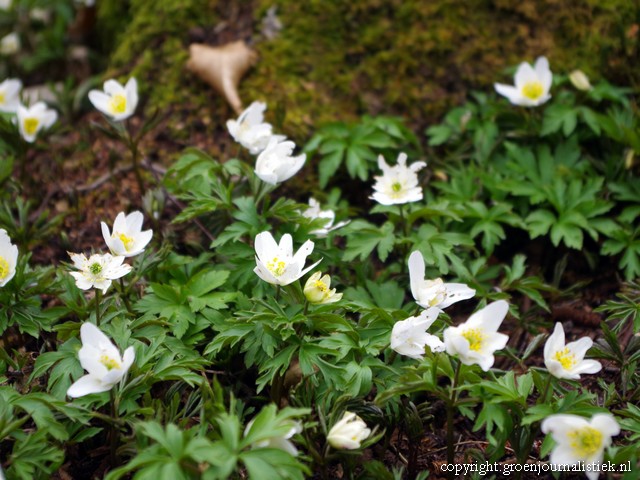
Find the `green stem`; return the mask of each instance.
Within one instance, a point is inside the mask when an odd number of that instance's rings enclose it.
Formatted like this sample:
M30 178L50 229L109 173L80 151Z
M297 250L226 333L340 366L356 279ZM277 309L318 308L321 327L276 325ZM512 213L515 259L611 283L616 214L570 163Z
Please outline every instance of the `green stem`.
M140 171L138 161L139 154L138 143L139 139L134 139L129 130L129 128L126 128L126 142L128 145L132 158L132 164L135 176L138 183L141 195L144 194L145 189L143 180Z
M399 206L399 210L402 226L402 230L405 237L409 237L409 225L406 217L405 216L404 208L404 204L400 204Z
M539 403L543 403L542 404L546 403L547 399L547 395L551 385L553 376L550 374L548 374L546 382L544 388L543 392L539 399ZM553 391L552 394L553 396Z
M451 387L451 396L447 405L447 461L450 465L454 463L454 441L453 416L457 398L457 387L462 363L458 362ZM453 478L454 471L449 473L449 478Z
M115 468L117 465L117 457L118 435L118 429L117 425L119 420L118 416L118 412L119 406L113 387L110 391L110 396L111 416L115 422L110 425L109 433L110 449L110 460L112 468Z
M100 327L100 309L101 291L98 289L96 289L95 294L96 317L96 326Z
M134 313L128 298L124 284L124 279L122 276L119 280L120 287L119 292L122 299L125 304L126 307L128 312L132 314Z
M303 312L303 316L306 316L308 312L309 305L309 301L307 300L305 300L305 302Z
M275 300L278 301L279 299L281 288L281 286L280 285L276 285L276 287Z

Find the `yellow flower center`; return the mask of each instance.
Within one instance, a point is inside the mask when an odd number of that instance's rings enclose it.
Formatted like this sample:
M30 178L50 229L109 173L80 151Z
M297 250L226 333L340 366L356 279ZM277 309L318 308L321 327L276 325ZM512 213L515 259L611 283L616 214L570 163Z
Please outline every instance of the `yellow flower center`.
M284 272L286 267L286 263L278 258L279 257L275 257L267 263L267 269L276 277L281 276Z
M558 351L554 354L553 358L560 363L565 370L569 370L577 363L574 354L566 347L563 349Z
M120 369L121 365L119 361L113 358L112 358L105 354L100 357L100 363L102 363L109 371L113 369Z
M567 435L571 440L570 446L573 448L577 455L583 458L589 458L599 451L602 445L603 436L600 431L590 426L586 426L581 429L571 432Z
M4 257L0 256L0 280L2 280L8 276L10 272L10 268L8 263L6 259Z
M480 351L486 336L480 329L468 329L462 332L462 336L469 342L469 346L470 350L476 351Z
M121 94L116 94L111 97L109 105L111 110L113 114L120 114L125 113L126 109L127 101L125 96Z
M39 124L39 120L37 118L29 117L30 118L25 118L23 124L25 133L28 135L34 135L36 132Z
M89 267L89 271L94 275L98 275L102 270L102 266L101 264L96 262L96 263L91 264Z
M6 100L6 97L4 93L2 92L0 92L0 104L4 104Z
M544 89L542 83L538 81L532 81L526 83L522 88L522 94L531 100L536 100L542 96Z
M314 283L314 285L315 287L322 292L325 293L328 291L328 287L325 283L320 280L319 280Z
M133 248L134 240L132 237L128 236L124 233L120 233L118 234L114 234L115 236L121 240L124 246L126 251L129 252Z
M396 182L392 184L391 188L393 192L397 193L401 191L402 189L402 185L400 182Z

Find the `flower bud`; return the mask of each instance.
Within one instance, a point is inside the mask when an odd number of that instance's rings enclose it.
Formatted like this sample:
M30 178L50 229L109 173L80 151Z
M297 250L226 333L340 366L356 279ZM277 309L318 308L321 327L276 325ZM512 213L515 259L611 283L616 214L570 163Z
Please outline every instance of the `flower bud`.
M331 280L329 274L322 276L322 272L315 272L307 281L304 288L304 295L309 302L313 304L323 304L336 302L340 300L343 294L341 293L336 294L336 288L330 290L330 284Z
M352 450L360 448L361 444L371 433L371 431L363 420L354 413L346 411L341 419L332 427L327 436L328 443L334 448Z
M592 87L588 78L585 73L580 70L574 70L569 74L569 78L574 87L579 90L584 91L588 91L592 89Z

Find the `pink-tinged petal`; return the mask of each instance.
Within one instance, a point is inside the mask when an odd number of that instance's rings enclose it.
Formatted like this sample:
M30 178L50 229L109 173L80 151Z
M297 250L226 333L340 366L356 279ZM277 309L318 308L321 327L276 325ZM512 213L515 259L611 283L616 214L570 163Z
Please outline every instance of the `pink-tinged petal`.
M498 300L488 305L471 315L466 323L467 328L481 328L489 332L496 332L500 327L509 309L509 304L504 300Z
M110 390L112 386L105 385L97 378L90 375L85 375L72 384L67 392L68 397L76 398L91 394L104 392Z

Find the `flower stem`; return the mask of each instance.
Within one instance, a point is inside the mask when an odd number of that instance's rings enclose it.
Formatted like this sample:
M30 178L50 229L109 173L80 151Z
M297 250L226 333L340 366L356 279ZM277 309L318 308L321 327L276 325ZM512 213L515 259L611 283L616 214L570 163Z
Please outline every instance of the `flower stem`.
M129 313L133 314L133 311L130 303L128 298L127 291L124 285L124 280L122 276L119 280L120 285L120 289L119 292L122 299Z
M276 287L275 300L278 301L279 299L281 288L281 286L280 285L276 285Z
M110 451L110 462L113 469L117 466L117 457L118 435L118 427L117 425L119 420L118 415L119 407L115 392L113 387L110 391L110 396L111 416L115 422L110 425L109 433Z
M96 315L96 326L100 327L100 311L101 291L98 289L96 289L95 294Z
M126 128L125 126L126 134L125 139L131 153L133 170L140 190L141 195L144 193L145 189L143 180L140 171L138 162L139 152L138 146L139 138L135 140L130 131L128 127L128 121Z
M548 374L546 382L544 388L543 392L539 399L539 403L543 403L542 404L546 403L547 399L547 395L549 391L552 381L552 375ZM553 392L552 390L552 394L553 396Z
M458 384L462 362L458 362L451 387L451 396L447 405L447 461L450 465L454 463L454 434L453 423L454 421L453 416L457 398L457 393L456 388ZM453 472L451 472L448 478L453 478Z
M306 316L308 312L309 305L309 301L307 300L305 300L303 312L303 316Z

